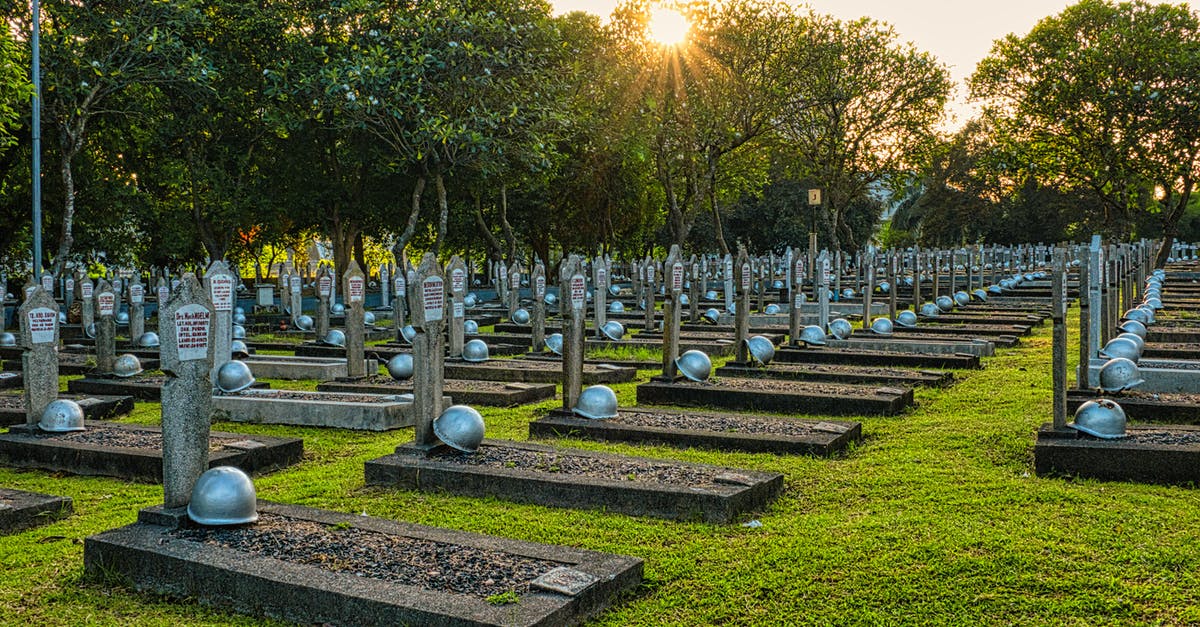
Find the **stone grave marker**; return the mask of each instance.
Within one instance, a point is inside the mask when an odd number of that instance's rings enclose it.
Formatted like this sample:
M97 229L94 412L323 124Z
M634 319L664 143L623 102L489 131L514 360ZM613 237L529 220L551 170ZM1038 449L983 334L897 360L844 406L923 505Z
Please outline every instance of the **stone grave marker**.
M316 336L318 341L324 340L328 335L330 328L330 312L333 278L327 265L321 264L317 270L317 290L318 300L315 324Z
M818 324L823 331L828 331L829 313L829 301L830 273L831 267L828 251L822 250L818 256L817 261L815 282L818 286Z
M735 307L735 294L734 261L731 255L726 254L723 261L723 282L725 311L732 311Z
M160 352L161 368L168 378L162 389L162 420L164 503L167 508L187 505L195 480L207 469L212 398L212 342L214 335L214 312L210 299L193 274L183 274L177 289L167 302L159 317Z
M433 420L442 413L443 377L443 360L442 332L446 314L446 288L441 267L432 253L426 253L408 284L408 299L413 306L411 323L416 331L413 341L414 374L413 383L415 429L413 442L399 448L426 452L438 444L438 440L432 429Z
M79 297L81 301L81 326L85 333L88 327L95 323L95 311L94 288L93 282L86 275L82 275L77 284Z
M565 410L570 411L575 405L582 390L582 376L585 347L584 328L586 317L586 280L580 258L576 255L572 255L561 265L560 276L561 286L560 290L563 316L563 401Z
M206 271L203 283L213 310L212 319L212 334L209 340L212 368L210 375L211 381L216 381L216 374L220 367L232 359L231 349L232 337L232 318L236 294L235 290L236 276L224 261L219 260L212 263Z
M449 292L451 304L451 316L449 322L449 353L453 358L461 357L465 341L465 305L464 301L467 290L467 269L465 263L458 255L454 255L446 268L446 273L449 279Z
M140 274L134 274L128 282L129 300L129 338L134 342L145 333L145 288L142 284Z
M688 307L688 321L694 323L698 320L699 304L700 298L703 294L702 287L703 278L701 272L701 266L695 254L693 254L688 265L690 274L690 281L688 287L688 294L689 298Z
M756 311L762 312L765 306L766 291L773 277L773 270L774 264L773 255L771 259L758 257L757 288L757 304Z
M841 281L844 267L842 251L837 249L833 257L834 277L833 275L835 300L840 300L842 294Z
M345 333L347 368L347 379L359 379L367 376L365 365L365 327L364 316L365 312L366 278L357 261L351 260L348 270L344 273L344 297L346 302L345 325Z
M801 331L802 321L802 310L805 299L805 293L802 288L805 277L805 257L797 255L793 257L788 278L789 283L788 290L790 300L789 317L789 338L793 341L797 340Z
M37 423L47 406L57 398L59 393L58 364L58 343L59 337L58 306L51 294L41 287L37 287L18 310L26 411L26 423L32 425Z
M875 287L875 255L873 246L868 246L864 255L860 260L860 267L864 273L864 284L862 290L862 300L863 304L862 315L862 328L866 329L870 328L872 316L872 311L873 291Z
M922 274L922 264L923 258L919 247L914 247L912 258L912 276L913 280L912 293L912 303L914 311L920 311L921 305L923 304L922 299L921 278Z
M115 321L116 307L116 297L110 284L105 279L100 279L94 293L95 309L98 319L95 324L96 332L95 344L96 350L97 371L102 374L111 374L114 368L115 356L115 343L116 325Z
M291 314L291 322L294 327L299 316L302 315L302 278L297 275L291 275L288 280L289 292L289 307Z
M162 311L169 299L170 295L170 289L165 278L160 277L157 282L156 287L156 311L160 317Z
M530 279L533 296L532 329L531 340L531 349L534 354L539 354L543 351L545 344L545 327L546 307L545 303L546 287L545 269L541 262L537 261L533 268ZM597 297L601 291L596 288Z
M888 271L889 291L888 296L889 318L895 321L898 311L898 282L899 276L900 254L897 250L888 253Z
M654 259L647 254L644 265L645 274L643 302L644 316L644 329L649 332L653 332L658 329L655 320L655 315L656 311L655 307L657 290L657 273Z
M508 316L510 320L520 304L521 270L519 263L514 261L511 265L509 269L508 275L511 286L508 297Z
M1066 318L1066 288L1067 278L1066 249L1057 246L1053 251L1052 278L1052 292L1051 315L1053 325L1052 340L1053 425L1055 429L1063 429L1067 422L1067 401L1066 397L1067 379L1067 358L1068 348ZM1082 362L1081 371L1086 371L1087 362Z
M42 289L48 292L53 296L55 279L54 275L49 272L43 272L40 277Z
M679 355L679 340L682 309L678 300L683 292L685 268L678 245L672 245L664 266L666 275L665 279L667 289L664 304L662 380L673 381L677 378L677 367L675 362Z
M379 282L381 293L381 308L388 308L390 304L390 296L389 292L390 288L390 278L389 265L386 263L381 263L378 268Z
M63 294L65 307L69 310L74 303L75 295L75 280L74 276L71 272L67 272L64 281ZM0 275L0 297L4 289L4 279Z
M598 256L593 263L594 287L594 334L597 339L603 339L602 328L607 321L607 303L610 269L610 263L605 259ZM560 298L560 312L567 307ZM565 292L559 295L566 298Z
M395 336L396 340L402 342L404 341L402 333L403 327L407 325L408 307L408 291L407 270L401 265L397 269L393 280L394 290L396 295L394 304Z
M496 270L496 277L497 295L502 306L508 302L508 293L509 287L508 274L508 270L502 259L494 261L493 266Z
M737 285L737 295L736 310L734 315L735 323L735 360L742 364L748 363L749 359L746 341L748 339L750 299L753 277L753 272L751 263L744 245L739 243L735 272L735 277Z

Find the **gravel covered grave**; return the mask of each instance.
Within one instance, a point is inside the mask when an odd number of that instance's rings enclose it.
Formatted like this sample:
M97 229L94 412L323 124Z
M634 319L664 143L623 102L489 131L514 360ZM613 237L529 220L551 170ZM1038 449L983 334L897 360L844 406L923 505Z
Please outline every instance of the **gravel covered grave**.
M323 524L264 512L256 524L231 527L205 527L180 529L171 532L175 538L219 546L257 556L317 567L330 571L444 592L449 592L485 598L510 591L526 593L532 580L564 564L466 546L376 532L348 526Z
M710 414L693 415L680 413L659 413L622 410L617 417L604 421L613 423L643 427L662 428L696 431L702 431L797 437L808 435L816 431L814 423L780 419L757 419L732 415Z
M50 440L115 448L138 449L161 451L164 445L161 431L157 430L124 428L105 426L89 426L87 430L68 432L47 432L39 430L33 431L31 435L40 440ZM216 451L231 443L236 442L237 438L219 437L210 437L209 451Z
M444 386L447 390L462 389L469 389L479 391L491 391L500 392L512 389L510 383L494 381L466 380L456 379L445 379ZM411 389L413 385L412 381L399 381L385 375L374 375L367 378L363 383L368 385L387 386L393 386L399 389Z
M1127 436L1116 441L1140 444L1151 444L1181 446L1189 446L1200 445L1200 432L1188 431L1153 430L1136 430L1127 432Z
M589 478L652 483L682 485L698 488L710 488L718 485L717 476L728 472L723 469L706 469L634 458L608 458L585 456L554 452L544 452L484 444L474 454L464 454L453 450L437 452L431 456L438 461L473 466L496 468L508 468L553 474L585 476Z
M705 382L681 381L673 385L685 387L715 387L745 390L813 394L858 396L875 393L878 388L873 388L843 384L834 384L815 382L800 382L758 378L721 377Z
M285 400L351 403L394 403L399 401L387 395L295 391L287 390L274 390L268 391L258 390L248 391L225 395L228 396L239 396L245 398L255 398Z

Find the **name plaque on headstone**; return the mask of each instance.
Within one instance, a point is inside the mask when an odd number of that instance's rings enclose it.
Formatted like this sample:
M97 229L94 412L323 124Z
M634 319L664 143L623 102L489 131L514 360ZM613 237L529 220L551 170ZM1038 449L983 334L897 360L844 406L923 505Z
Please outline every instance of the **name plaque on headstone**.
M405 278L402 273L396 275L394 283L395 290L398 295L403 295L407 287L407 283Z
M94 289L93 284L89 281L84 281L81 286L81 294L83 298L88 299L92 298Z
M466 274L464 270L460 268L455 268L451 273L451 289L452 293L457 294L463 293L465 289Z
M177 341L179 361L187 361L202 360L207 357L209 342L210 314L207 308L199 304L192 304L179 307L174 316L174 324Z
M672 265L671 274L672 272L672 291L681 291L683 288L684 267L682 263L677 262Z
M365 279L360 276L355 276L347 279L348 295L349 302L363 302L364 295Z
M608 279L608 275L607 270L603 267L597 268L596 277L597 289L607 289Z
M444 281L439 277L434 276L426 278L422 284L422 302L424 314L424 318L426 322L432 322L442 320L444 316L444 306L445 298Z
M825 258L822 262L822 286L829 287L832 270L832 265L829 259Z
M289 278L290 291L293 293L301 293L301 278L298 276L293 276Z
M106 291L97 296L98 307L100 316L107 316L114 315L115 309L115 295L111 292Z
M164 285L157 288L157 296L160 306L165 304L169 298L169 290L167 286Z
M67 278L65 282L65 288L68 293L72 292L75 286L75 281L71 278Z
M460 302L454 302L452 307L453 311L453 318L465 318L465 310L464 303Z
M518 270L511 273L511 277L512 285L516 288L520 286L521 274Z
M144 287L140 284L135 283L130 286L130 301L132 304L139 305L144 303Z
M48 273L46 273L41 275L41 282L42 288L49 292L53 293L54 276Z
M572 309L579 310L583 310L586 300L585 278L580 274L574 274L570 280L570 297Z
M55 327L58 318L57 314L54 310L43 307L30 310L27 315L29 326L30 340L32 344L46 344L53 343L55 338Z
M26 300L31 296L35 289L38 287L34 285L30 285L24 288L24 292Z
M329 297L331 292L332 280L328 275L319 277L318 286L320 296ZM396 283L400 283L399 279Z
M233 307L233 277L226 274L217 273L210 276L210 295L215 311L221 312L232 311Z
M535 281L535 297L539 302L544 299L546 291L545 280L544 276L538 275Z
M751 266L747 263L742 266L741 286L743 290L749 290L751 286L752 274Z
M499 275L502 281L507 279L508 271L505 266L501 264L499 267Z

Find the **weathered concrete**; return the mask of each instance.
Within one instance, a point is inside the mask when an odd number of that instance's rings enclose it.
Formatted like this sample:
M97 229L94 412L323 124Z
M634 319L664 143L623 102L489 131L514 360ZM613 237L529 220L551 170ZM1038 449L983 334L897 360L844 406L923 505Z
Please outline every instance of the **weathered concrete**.
M1034 452L1035 471L1040 475L1069 475L1106 480L1189 484L1200 481L1200 444L1175 445L1132 442L1126 439L1104 440L1090 437L1070 428L1054 429L1052 424L1044 424L1038 431ZM1195 435L1200 433L1200 427L1179 425L1167 427L1131 425L1127 429L1127 433L1162 432Z
M245 390L236 394L212 397L213 419L262 424L276 424L340 428L358 430L381 431L414 426L414 412L412 400L380 394L377 402L356 402L340 394L319 392L307 393L318 398L307 400L272 397L275 391Z
M879 385L893 387L908 387L920 385L936 387L950 385L954 380L953 373L933 370L914 370L844 366L789 364L773 364L766 368L733 362L728 362L725 366L717 368L713 373L719 377L741 377L777 379L781 380L870 385Z
M295 380L310 380L325 381L348 377L347 359L306 357L294 357L264 355L249 357L243 360L256 378ZM364 373L376 373L380 364L374 359L365 359L362 368Z
M58 397L73 400L79 404L84 413L85 418L91 420L100 420L116 418L130 413L134 406L134 397L125 395L88 395L84 396L69 394L65 394ZM26 424L26 417L24 411L5 408L0 408L0 426Z
M913 404L913 392L911 388L841 385L837 391L825 392L811 391L787 381L764 381L766 389L747 389L719 383L702 383L683 381L671 383L653 381L637 386L637 402L641 405L663 405L708 407L740 410L813 415L894 415L900 413Z
M1143 358L1137 362L1140 375L1145 381L1134 389L1140 392L1176 393L1200 393L1200 362L1182 362L1167 360L1157 360ZM1094 389L1099 387L1099 371L1108 360L1103 358L1089 360L1087 371L1088 387Z
M554 398L557 386L550 384L511 383L446 379L442 382L444 393L458 404L506 407L513 407ZM414 392L412 383L397 381L387 385L349 381L334 381L318 384L317 390L323 392L359 393L368 394L401 394Z
M0 487L0 535L12 534L32 527L39 526L70 515L73 511L73 502L71 498L24 491Z

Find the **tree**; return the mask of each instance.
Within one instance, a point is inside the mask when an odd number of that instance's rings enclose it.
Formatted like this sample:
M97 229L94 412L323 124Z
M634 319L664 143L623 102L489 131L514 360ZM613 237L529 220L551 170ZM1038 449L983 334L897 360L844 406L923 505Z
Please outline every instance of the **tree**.
M1130 237L1136 213L1160 212L1164 242L1156 263L1164 264L1200 170L1200 19L1184 5L1152 4L1139 0L1117 4L1102 0L1084 0L1045 20L1023 37L1011 35L997 42L971 78L971 94L984 103L985 114L996 119L998 136L1015 163L1026 164L1042 182L1089 189L1101 202L1103 224L1109 236L1122 239ZM1145 200L1154 189L1161 200L1157 204Z
M863 234L856 232L847 215L852 204L865 201L870 191L903 179L916 169L922 154L934 142L951 86L948 70L930 54L919 51L911 44L899 44L893 27L865 18L848 22L814 14L804 53L812 58L806 63L791 65L801 70L788 77L796 93L796 105L786 109L781 127L782 142L791 150L800 177L819 181L824 193L824 227L834 245L854 248Z

